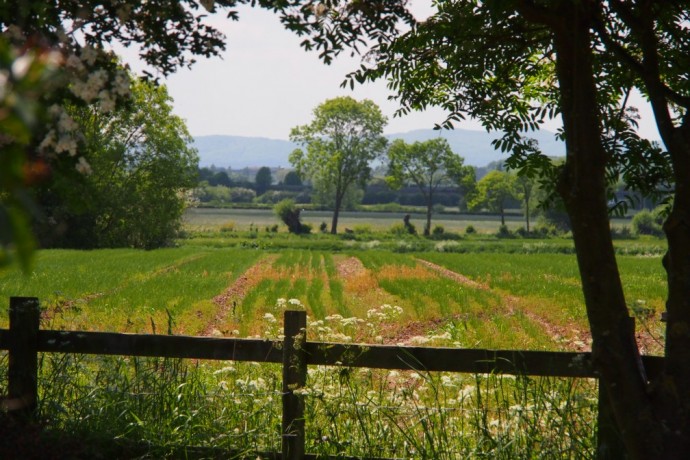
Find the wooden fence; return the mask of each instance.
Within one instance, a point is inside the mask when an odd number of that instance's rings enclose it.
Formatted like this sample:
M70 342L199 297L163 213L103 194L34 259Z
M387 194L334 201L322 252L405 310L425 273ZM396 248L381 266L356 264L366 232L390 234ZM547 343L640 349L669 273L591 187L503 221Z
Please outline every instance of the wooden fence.
M118 333L39 330L40 308L37 298L13 297L10 301L10 329L0 329L0 350L9 350L8 387L7 401L15 401L18 415L31 417L35 414L38 391L38 352L160 357L283 363L282 400L282 453L268 454L272 458L292 459L315 458L305 452L304 398L293 391L306 385L308 365L319 365L467 373L497 373L519 375L582 378L598 378L592 367L590 353L438 348L306 342L306 311L286 311L284 318L284 342L274 342L263 340ZM626 458L610 412L607 394L599 385L597 457L601 459ZM652 375L660 369L662 358L644 357L645 364Z

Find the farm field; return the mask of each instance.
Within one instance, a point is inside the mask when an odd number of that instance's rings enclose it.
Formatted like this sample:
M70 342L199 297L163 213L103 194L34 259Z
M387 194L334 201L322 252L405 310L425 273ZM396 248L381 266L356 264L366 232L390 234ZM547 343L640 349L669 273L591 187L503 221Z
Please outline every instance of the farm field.
M308 340L476 348L586 351L590 346L574 255L567 253L567 240L462 240L467 252L443 252L426 245L393 242L393 252L364 241L352 241L318 234L302 240L278 234L279 244L269 245L272 233L220 235L185 240L181 247L156 250L39 251L33 272L25 276L15 269L0 270L1 327L6 327L9 296L39 296L45 328L280 339L283 307L294 303L308 312ZM456 374L312 366L304 393L307 410L307 450L316 454L441 459L468 458L534 458L537 452L544 458L594 458L596 434L596 384L591 380ZM77 458L90 458L108 448L114 458L208 458L186 450L186 446L227 449L247 455L280 449L281 370L279 366L228 362L187 362L180 360L46 354L41 360L39 413L62 443L66 435L80 440ZM631 255L618 256L632 312L637 317L638 339L647 353L658 353L663 346L658 318L663 308L664 275L656 242L635 241L622 244Z
M567 254L440 253L436 252L400 253L374 249L346 249L337 253L303 249L271 251L242 248L217 249L184 247L144 252L132 250L73 251L61 250L39 252L35 271L27 277L13 270L0 271L0 302L7 306L9 296L37 296L42 302L45 320L54 327L104 331L173 333L190 335L261 336L263 316L274 313L277 298L299 298L313 321L334 316L366 318L369 310L383 305L400 306L402 313L394 326L375 337L368 336L365 328L350 328L346 340L412 344L425 341L424 337L446 337L449 345L470 348L507 348L545 350L583 350L589 348L586 319L574 256ZM620 256L620 264L632 314L637 314L640 339L648 353L661 349L659 315L663 309L665 283L659 257ZM7 325L6 314L0 324Z
M186 212L184 217L187 228L209 230L231 222L235 225L238 230L248 230L251 225L261 228L279 223L272 210L262 209L202 208L189 208ZM474 226L477 231L483 233L489 233L496 232L500 225L500 217L495 215L448 213L434 214L431 226L440 225L450 232L463 233L469 224ZM405 212L367 212L345 211L340 213L339 224L339 229L352 228L361 225L371 226L374 230L385 230L396 224L402 223ZM306 209L300 215L303 222L311 224L316 231L322 222L326 222L330 227L332 211L319 211ZM524 217L512 214L506 217L506 225L512 230L525 226ZM418 213L411 213L411 223L421 231L425 222L425 211L421 208ZM630 219L612 219L612 224L617 227L630 225Z

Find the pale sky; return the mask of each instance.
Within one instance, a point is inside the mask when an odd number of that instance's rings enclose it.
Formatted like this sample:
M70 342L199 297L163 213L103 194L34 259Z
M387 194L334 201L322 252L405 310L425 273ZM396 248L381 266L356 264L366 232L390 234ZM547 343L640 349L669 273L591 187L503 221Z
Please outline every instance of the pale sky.
M287 139L292 127L309 123L312 118L312 110L327 99L347 95L359 100L367 98L374 101L389 120L385 133L392 133L431 128L445 119L444 112L439 109L393 118L397 103L386 100L390 93L383 81L364 85L356 85L354 90L339 87L345 75L358 67L359 59L343 55L329 66L320 61L316 52L306 52L299 45L301 39L295 34L284 29L276 14L261 9L240 6L240 21L229 21L223 13L213 15L209 20L226 34L226 50L221 57L202 58L190 69L181 69L164 80L174 101L174 112L185 120L192 136L219 134ZM413 0L409 3L418 18L426 17L433 11L430 0ZM133 51L125 50L125 61L139 72ZM457 124L455 128L482 129L478 123L470 120ZM642 133L658 138L652 123L646 123Z

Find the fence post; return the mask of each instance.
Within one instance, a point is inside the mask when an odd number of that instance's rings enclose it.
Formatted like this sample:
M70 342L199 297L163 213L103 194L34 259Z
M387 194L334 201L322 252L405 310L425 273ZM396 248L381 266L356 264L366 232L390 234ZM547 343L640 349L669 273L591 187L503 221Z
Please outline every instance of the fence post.
M37 343L40 315L39 303L37 298L29 297L11 297L9 315L9 355L8 378L8 409L15 415L29 419L34 417L37 405L37 382L38 364Z
M303 459L305 452L305 434L304 399L302 395L295 394L295 390L303 388L306 384L307 372L305 345L306 339L306 311L285 311L284 320L283 369L283 387L282 404L283 408L282 431L282 460Z

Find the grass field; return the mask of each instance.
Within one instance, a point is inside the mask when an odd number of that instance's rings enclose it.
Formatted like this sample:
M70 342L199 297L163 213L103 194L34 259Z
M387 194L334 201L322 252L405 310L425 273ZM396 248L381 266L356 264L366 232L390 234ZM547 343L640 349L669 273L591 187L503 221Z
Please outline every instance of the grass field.
M197 233L176 248L156 250L39 251L33 272L28 275L7 268L0 271L0 303L6 311L9 295L39 296L45 327L90 330L275 338L281 333L279 298L298 299L308 311L310 340L460 347L588 351L590 343L575 259L570 240L499 240L486 234L454 241L431 241L418 237L401 239L361 233L351 237L323 235L296 237L282 233L234 230ZM596 412L596 385L592 381L378 371L311 367L305 395L308 411L308 451L333 455L369 455L414 458L593 458ZM46 424L57 430L58 436L89 440L75 458L87 458L104 449L121 458L195 457L179 447L189 445L239 449L246 453L279 449L280 368L238 363L186 363L179 360L114 358L47 355L41 359L41 413ZM637 317L638 340L646 353L658 353L663 347L659 317L664 305L665 282L659 240L620 241L619 265L632 313ZM112 439L131 441L136 450L113 451ZM3 314L0 326L7 327L7 314Z

